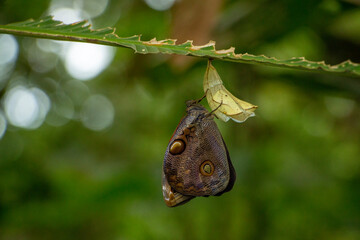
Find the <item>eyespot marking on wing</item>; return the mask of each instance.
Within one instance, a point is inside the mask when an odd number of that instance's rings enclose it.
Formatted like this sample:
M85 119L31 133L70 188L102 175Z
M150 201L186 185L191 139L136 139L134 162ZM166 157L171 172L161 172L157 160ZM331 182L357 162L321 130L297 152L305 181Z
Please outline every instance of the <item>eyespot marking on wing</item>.
M177 155L182 153L182 151L183 153L186 147L186 145L184 141L180 139L176 139L178 140L174 140L171 144L169 148L169 152L173 155Z
M203 162L200 166L200 173L205 176L211 176L214 172L214 168L215 170L213 163L211 161L207 160Z

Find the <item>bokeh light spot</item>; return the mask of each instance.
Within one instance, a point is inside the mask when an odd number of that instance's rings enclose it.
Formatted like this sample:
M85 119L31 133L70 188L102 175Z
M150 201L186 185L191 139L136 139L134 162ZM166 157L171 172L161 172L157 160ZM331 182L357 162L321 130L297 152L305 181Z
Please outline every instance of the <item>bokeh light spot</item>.
M28 89L22 86L18 86L10 90L7 94L5 98L5 111L8 119L11 124L15 126L32 129L39 127L43 122L50 107L50 100L44 92L39 89L35 88Z
M145 0L145 1L149 7L153 8L154 10L163 11L168 9L171 8L175 1L176 0Z
M6 119L3 113L0 110L0 139L4 136L5 130L6 132L7 123Z
M51 11L50 10L50 15L54 16L54 19L57 20L61 21L65 24L68 24L76 22L83 20L84 19L80 16L82 15L80 10L78 10L70 8L58 8Z
M84 9L90 16L92 18L96 17L102 14L105 10L108 5L109 0L84 0L83 3L83 7Z
M111 62L114 56L114 48L106 46L84 43L71 43L64 57L66 69L71 76L80 80L88 80L95 77L103 71Z
M330 96L325 98L325 103L328 110L332 115L339 118L346 117L351 114L351 113L355 107L355 101L349 99L338 97L337 97Z
M74 103L74 105L78 106L82 106L85 100L89 97L90 93L90 91L88 87L84 82L76 80L70 80L64 85L64 89L66 93L67 93Z
M105 96L99 95L93 95L86 100L83 106L81 114L81 120L84 126L92 130L99 131L103 130L109 127L113 123L114 115L114 108L112 104Z
M56 53L58 53L62 51L62 43L65 43L60 41L55 40L41 39L36 39L36 44L38 48L45 52Z
M29 64L33 70L37 72L44 73L48 72L53 69L56 65L58 61L58 55L54 53L49 52L45 52L39 48L37 46L35 42L28 51L28 55L27 57Z
M107 46L103 46L94 44L84 43L62 43L63 51L60 51L60 54L64 61L65 67L68 73L73 77L80 80L87 80L91 79L95 77L103 71L111 62L114 56L114 48ZM66 24L77 22L85 19L89 19L89 15L84 11L80 9L75 9L64 7L55 8L49 11L54 17L54 19L64 22ZM104 5L102 12L108 3L107 1L103 1L97 4Z
M55 94L51 96L52 102L52 107L50 111L46 120L46 122L50 125L58 127L63 125L67 123L70 120L75 118L75 109L74 104L72 100L68 95L63 92L60 92L60 91Z
M5 34L0 34L0 65L2 65L10 63L15 61L17 57L18 53L18 44L16 40L13 36Z

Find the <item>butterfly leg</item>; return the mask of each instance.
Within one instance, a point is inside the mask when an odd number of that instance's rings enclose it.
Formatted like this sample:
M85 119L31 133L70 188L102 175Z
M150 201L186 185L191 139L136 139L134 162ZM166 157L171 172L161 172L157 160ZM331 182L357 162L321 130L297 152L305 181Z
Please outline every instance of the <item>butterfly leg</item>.
M205 114L204 118L208 117L212 115L213 115L214 112L220 108L223 103L223 101L220 101L222 102L218 105L220 106L218 106L210 112L206 114Z
M206 93L204 93L204 94L201 98L193 100L190 100L186 101L186 105L189 106L200 103L206 96Z
M206 91L203 96L201 98L194 100L196 103L200 103L206 96Z

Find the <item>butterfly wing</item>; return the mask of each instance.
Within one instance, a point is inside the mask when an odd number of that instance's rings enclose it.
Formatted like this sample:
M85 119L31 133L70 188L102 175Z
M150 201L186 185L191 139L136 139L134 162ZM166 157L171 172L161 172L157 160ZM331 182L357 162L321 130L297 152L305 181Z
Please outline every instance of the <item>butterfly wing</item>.
M207 113L205 108L197 106L196 108L188 110L188 114L183 118L170 141L165 154L163 170L163 191L164 199L167 205L174 206L188 201L195 196L203 196L220 195L225 192L230 191L235 181L235 172L230 160L228 151L221 135L212 117L207 117L198 121L199 117ZM183 146L179 148L176 147L178 143Z

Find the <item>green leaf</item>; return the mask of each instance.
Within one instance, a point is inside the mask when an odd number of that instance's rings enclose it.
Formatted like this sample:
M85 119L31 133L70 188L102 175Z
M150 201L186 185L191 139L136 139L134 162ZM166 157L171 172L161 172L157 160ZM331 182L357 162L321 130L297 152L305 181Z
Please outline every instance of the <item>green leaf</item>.
M0 25L0 33L4 33L32 37L52 39L57 40L74 41L92 43L129 48L133 49L136 53L145 54L153 54L157 53L183 55L215 59L242 63L255 64L263 64L273 66L314 71L320 71L350 74L356 76L360 76L360 64L354 63L349 60L336 65L331 65L327 64L323 61L317 62L307 60L302 57L293 58L286 60L282 60L262 55L254 55L246 53L242 54L236 54L233 47L226 50L215 50L215 41L211 41L207 44L200 46L193 46L191 39L181 44L176 44L176 40L168 39L158 41L155 38L149 41L142 41L139 34L131 37L120 37L116 35L114 28L108 28L93 30L87 21L83 21L67 25L59 21L55 21L51 15L42 19L36 21L32 19L22 22L5 25Z

